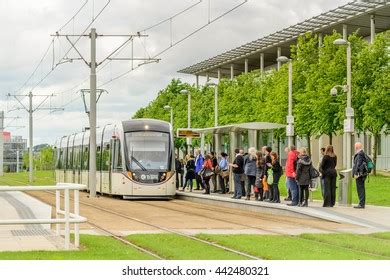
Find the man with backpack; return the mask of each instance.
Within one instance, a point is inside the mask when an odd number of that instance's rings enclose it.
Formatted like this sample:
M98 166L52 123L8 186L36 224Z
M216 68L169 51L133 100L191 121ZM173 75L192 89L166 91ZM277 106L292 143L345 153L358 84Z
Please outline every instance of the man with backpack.
M357 191L359 199L359 203L356 207L355 205L354 208L359 209L365 209L365 181L373 166L371 159L366 155L362 148L362 144L358 141L355 145L355 153L353 163L352 175L356 180Z

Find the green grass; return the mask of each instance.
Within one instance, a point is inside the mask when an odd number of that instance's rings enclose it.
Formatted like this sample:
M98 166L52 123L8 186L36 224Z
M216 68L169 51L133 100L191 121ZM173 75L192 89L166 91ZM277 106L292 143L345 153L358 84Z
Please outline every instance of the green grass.
M386 206L390 206L390 176L377 175L377 176L370 175L366 182L366 203L369 205ZM280 180L279 184L279 188L281 196L286 196L285 176L283 176ZM354 181L352 193L353 203L358 204L358 197L356 189L356 184ZM320 188L319 186L318 190L313 192L313 200L322 200L322 197ZM336 193L336 202L338 198L338 187Z
M4 186L5 185L12 186L25 185L29 185L29 173L25 171L21 171L23 172L15 173L4 173L4 176L0 177L0 185ZM50 170L51 171L34 171L33 184L31 185L55 185L55 175L54 171Z
M307 239L325 242L331 244L345 247L373 254L383 255L390 259L390 240L380 240L375 238L375 236L363 235L341 234L337 234L337 236L334 234L303 234L302 237Z
M221 235L199 234L197 237L265 259L278 260L376 260L384 259L390 261L390 232L385 233L376 233L368 235L342 234L303 234L298 237L274 235ZM0 260L149 260L153 258L149 255L141 252L110 237L90 235L80 235L81 249L78 251L39 251L17 252L0 252ZM144 248L154 252L163 258L174 260L237 260L246 258L239 255L193 240L173 234L137 234L125 237L130 241Z
M374 237L377 238L382 239L386 239L390 240L390 232L383 232L379 233L374 233L370 235Z
M309 240L287 236L261 235L210 235L202 234L197 236L199 237L226 246L266 259L283 260L359 260L390 259L390 256L376 256L363 252L355 252L347 249L343 244L342 248L314 242ZM339 239L339 235L334 235L335 240ZM371 244L368 240L365 246L370 246ZM367 237L366 238L371 240L373 238Z
M148 249L156 253L160 256L166 259L183 260L236 260L245 259L244 257L203 243L180 236L172 234L137 234L128 236L127 239L135 243L141 247Z
M104 236L84 235L80 235L80 243L82 247L79 251L37 251L15 252L0 252L0 260L147 260L152 259L152 257L118 241L112 238Z

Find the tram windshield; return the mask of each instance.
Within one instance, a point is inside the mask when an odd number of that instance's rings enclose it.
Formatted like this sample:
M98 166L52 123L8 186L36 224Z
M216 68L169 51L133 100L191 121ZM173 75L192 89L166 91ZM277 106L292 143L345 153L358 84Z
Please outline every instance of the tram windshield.
M128 158L127 162L128 168L131 171L166 170L168 169L170 144L169 135L168 133L148 131L142 131L140 132L129 132L125 134Z

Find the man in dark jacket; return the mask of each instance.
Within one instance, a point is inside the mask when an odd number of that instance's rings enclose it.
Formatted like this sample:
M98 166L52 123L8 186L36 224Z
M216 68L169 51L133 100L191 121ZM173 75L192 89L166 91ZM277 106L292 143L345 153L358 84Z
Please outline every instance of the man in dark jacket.
M181 176L183 170L182 167L183 167L181 162L177 154L175 160L176 177L176 189L179 189L179 186L180 184L182 188L183 186L183 180Z
M242 175L244 172L244 158L240 153L239 149L235 149L235 155L236 155L233 163L229 164L232 168L234 184L234 194L233 199L241 199L242 195L241 179Z
M214 152L213 151L211 152L210 153L213 169L214 174L212 175L211 179L213 186L213 193L216 193L217 191L217 171L218 161Z
M356 180L357 191L359 199L359 203L356 207L355 205L354 208L359 209L364 209L365 207L365 181L367 177L368 173L367 161L367 157L362 148L362 144L358 142L356 143L355 144L355 153L353 163L352 175Z
M299 191L299 193L298 206L307 207L308 205L309 191L309 187L311 183L310 169L312 165L312 163L311 159L307 154L307 150L303 147L299 149L299 154L297 162L296 173L296 180L298 185Z

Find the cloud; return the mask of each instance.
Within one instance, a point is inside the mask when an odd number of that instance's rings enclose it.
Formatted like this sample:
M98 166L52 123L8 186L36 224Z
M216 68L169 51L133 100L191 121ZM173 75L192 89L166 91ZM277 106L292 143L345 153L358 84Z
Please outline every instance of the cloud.
M194 77L177 73L177 70L248 42L348 2L343 0L329 1L322 0L300 1L265 0L261 1L250 0L245 5L191 37L162 55L160 63L145 65L119 80L103 86L109 93L103 96L99 102L98 123L102 125L107 122L131 118L135 111L155 98L159 90L165 87L172 78L180 78L191 83L195 81ZM0 54L0 107L5 109L16 106L16 102L7 102L4 93L13 92L20 87L30 74L51 42L50 36L67 20L76 12L82 1L50 0L31 1L25 0L1 0L0 5L0 25L3 45ZM83 62L75 61L60 65L41 85L34 89L34 94L47 94L58 93L45 106L59 107L72 101L63 111L50 114L46 111L37 111L34 115L34 143L54 143L56 137L78 131L89 124L80 95L76 93L78 89L89 87L88 76L89 69ZM198 1L194 0L151 0L145 1L134 0L130 1L113 1L95 23L98 34L131 34L164 19ZM206 23L208 19L207 5L208 1L203 1L192 10L174 19L172 25L173 42ZM170 45L170 22L147 32L149 36L145 41L136 40L134 46L135 54L141 57L151 55ZM76 33L81 31L107 0L94 0L89 2L79 15L65 27L62 33ZM131 63L126 61L114 61L98 68L98 85L131 68ZM97 43L98 60L102 60L112 50L117 47L124 38L111 38L99 37ZM52 68L52 48L47 57L32 79L21 93L25 94ZM212 19L241 1L239 0L212 0L210 15ZM63 56L69 45L64 38L54 40L56 61ZM24 117L18 124L26 124L26 129L15 130L9 129L15 134L28 135L27 123L28 119L23 111L15 111L6 115ZM89 38L82 38L77 46L89 61ZM117 56L126 57L132 53L129 45ZM87 81L74 89L59 95L59 93L80 83L87 78ZM73 50L68 56L77 56ZM39 97L33 103L39 104ZM92 3L96 4L92 13Z

